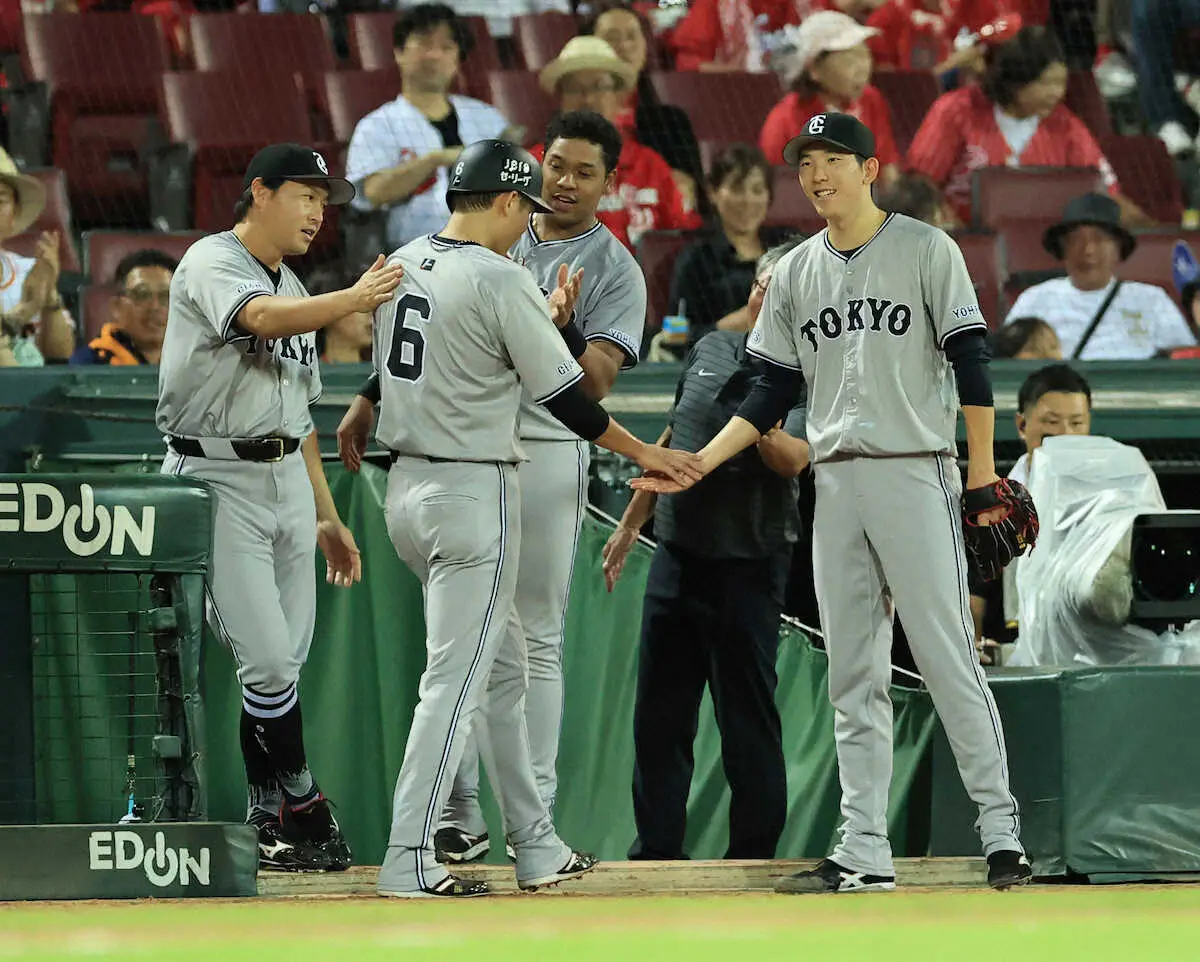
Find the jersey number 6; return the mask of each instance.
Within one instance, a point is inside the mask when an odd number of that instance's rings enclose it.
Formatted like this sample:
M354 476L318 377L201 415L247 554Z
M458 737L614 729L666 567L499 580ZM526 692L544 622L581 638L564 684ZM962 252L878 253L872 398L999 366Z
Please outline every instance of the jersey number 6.
M388 372L397 379L412 382L418 381L423 373L423 362L425 347L425 339L420 327L422 323L430 321L431 305L424 296L407 292L399 301L396 308L396 322L387 361Z

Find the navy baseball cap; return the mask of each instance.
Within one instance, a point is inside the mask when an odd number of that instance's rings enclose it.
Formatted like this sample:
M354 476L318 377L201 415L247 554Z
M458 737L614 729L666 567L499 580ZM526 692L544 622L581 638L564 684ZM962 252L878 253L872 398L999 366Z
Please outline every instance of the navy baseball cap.
M244 175L243 189L249 189L254 179L295 181L302 183L314 183L327 189L329 195L326 203L334 207L348 204L355 197L356 189L348 180L330 175L328 165L321 154L309 147L292 143L277 143L262 149L252 159Z
M807 121L801 133L786 144L782 157L788 165L797 166L804 151L814 147L824 148L855 155L865 159L875 156L876 146L874 135L868 127L852 115L841 113L822 113L814 116Z

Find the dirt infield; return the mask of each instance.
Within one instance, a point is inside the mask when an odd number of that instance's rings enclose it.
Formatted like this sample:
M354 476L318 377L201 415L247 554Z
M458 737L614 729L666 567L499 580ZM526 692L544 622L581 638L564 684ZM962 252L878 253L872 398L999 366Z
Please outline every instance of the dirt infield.
M456 903L402 902L357 895L279 900L0 904L0 959L144 958L230 962L266 962L271 959L402 960L440 959L501 960L552 959L556 962L699 962L703 960L785 960L804 959L971 962L1049 960L1195 960L1200 954L1200 892L1194 886L1036 887L1005 893L975 890L905 890L892 894L793 897L758 894L706 896L606 897L561 893L495 897Z

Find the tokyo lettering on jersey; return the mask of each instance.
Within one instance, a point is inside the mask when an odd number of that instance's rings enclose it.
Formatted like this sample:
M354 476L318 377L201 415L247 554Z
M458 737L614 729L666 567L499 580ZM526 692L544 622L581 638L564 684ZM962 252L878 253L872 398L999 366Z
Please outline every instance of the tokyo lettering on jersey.
M231 230L200 239L186 251L172 279L168 319L160 360L156 425L163 433L188 438L251 438L272 435L304 439L314 430L308 406L319 398L322 389L314 333L263 340L237 326L236 315L257 296L307 297L305 287L285 263L274 276L251 254Z
M403 264L406 276L394 299L375 311L374 360L380 377L381 403L377 439L381 445L402 454L466 461L518 462L524 459L516 428L524 387L535 403L545 403L584 376L550 318L546 298L526 268L477 244L428 235L403 246L388 259Z
M612 342L626 355L621 370L632 368L638 361L645 322L647 293L643 272L633 256L602 223L598 223L581 235L563 240L540 241L530 220L530 226L509 252L511 259L529 269L545 297L556 286L559 264L567 264L572 274L581 267L584 271L581 292L575 308L575 322L587 339ZM576 441L578 437L535 401L534 395L527 387L521 407L520 436L527 439Z
M814 463L839 455L888 456L954 451L958 407L953 372L941 349L952 334L972 328L987 329L958 244L944 231L903 215L890 214L870 241L848 255L833 249L825 229L784 256L775 269L758 323L749 339L748 350L756 356L803 373L807 387L807 432Z

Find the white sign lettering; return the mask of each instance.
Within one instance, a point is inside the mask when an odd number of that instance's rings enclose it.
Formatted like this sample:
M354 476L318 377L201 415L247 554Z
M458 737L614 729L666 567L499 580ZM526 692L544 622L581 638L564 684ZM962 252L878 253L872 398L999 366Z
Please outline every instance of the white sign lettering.
M156 508L151 505L141 506L141 520L135 519L133 510L123 505L96 505L93 487L85 482L79 486L79 504L67 504L63 493L57 486L44 482L1 482L0 487L0 532L47 533L60 529L64 545L70 553L80 557L89 557L105 550L111 556L123 556L128 547L142 557L150 556L153 548Z
M117 871L142 870L150 882L157 887L167 887L177 882L186 887L194 882L202 886L210 885L211 853L208 847L201 848L197 857L193 857L187 847L171 848L166 846L164 832L155 832L155 845L147 848L138 832L118 831L93 831L89 837L89 868L93 871Z

